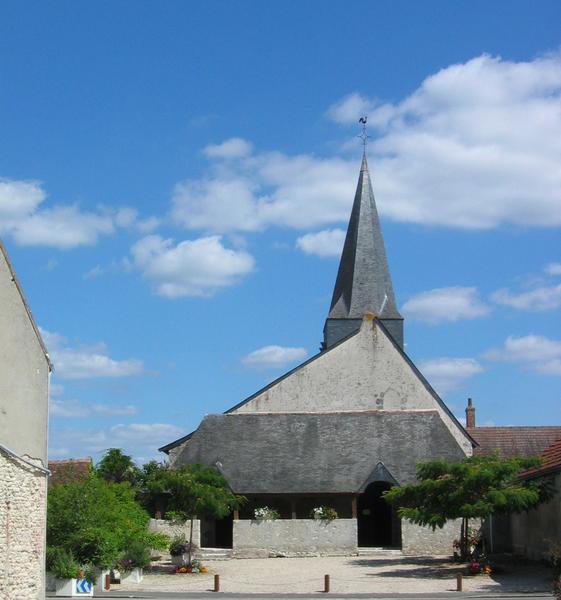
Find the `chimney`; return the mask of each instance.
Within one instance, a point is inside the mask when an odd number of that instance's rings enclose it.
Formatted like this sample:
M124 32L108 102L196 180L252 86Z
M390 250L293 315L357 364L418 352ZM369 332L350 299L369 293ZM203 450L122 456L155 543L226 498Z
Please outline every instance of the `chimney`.
M466 410L465 409L466 415L466 428L473 428L476 426L475 419L475 408L473 407L472 400L471 398L468 398L468 404Z

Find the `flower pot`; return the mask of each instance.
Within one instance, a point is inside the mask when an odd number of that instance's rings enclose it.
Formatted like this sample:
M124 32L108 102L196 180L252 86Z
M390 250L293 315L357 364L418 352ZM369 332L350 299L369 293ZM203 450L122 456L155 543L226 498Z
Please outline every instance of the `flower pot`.
M180 555L172 555L171 558L171 562L176 566L183 566L187 564L188 560L188 556L187 554L184 554Z
M121 583L133 583L137 584L143 581L143 569L136 567L130 571L122 573L121 578Z
M78 579L75 578L71 579L56 579L55 586L55 595L58 597L93 597L94 590L94 586L84 579Z

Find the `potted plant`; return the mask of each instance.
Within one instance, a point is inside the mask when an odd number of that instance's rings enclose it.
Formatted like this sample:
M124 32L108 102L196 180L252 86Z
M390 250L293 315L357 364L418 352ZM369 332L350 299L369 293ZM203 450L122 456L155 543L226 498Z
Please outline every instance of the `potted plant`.
M150 564L151 558L150 549L143 540L132 540L126 552L117 563L117 568L121 576L121 583L140 583L143 578L143 569Z
M179 536L175 536L170 543L169 550L173 564L177 566L184 566L189 564L189 555L195 552L198 548L195 544L187 541L184 535Z
M71 552L59 547L50 547L47 549L46 564L46 568L54 577L54 589L56 596L69 597L93 597L95 577L90 566L83 567L77 562Z
M338 517L337 512L332 507L326 506L320 506L312 509L310 516L314 519L319 520L328 521L332 521Z
M258 521L274 520L278 519L280 515L276 510L268 507L268 506L261 507L255 508L254 513L254 519Z

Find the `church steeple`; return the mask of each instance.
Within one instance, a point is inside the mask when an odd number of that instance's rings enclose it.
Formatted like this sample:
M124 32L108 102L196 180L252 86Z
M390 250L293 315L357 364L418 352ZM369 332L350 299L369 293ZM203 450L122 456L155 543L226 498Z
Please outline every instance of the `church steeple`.
M397 310L395 298L368 168L366 155L364 153L353 205L342 254L329 313L324 329L324 349L329 347L347 335L358 329L365 313L370 311L383 323L396 342L403 348L403 319Z

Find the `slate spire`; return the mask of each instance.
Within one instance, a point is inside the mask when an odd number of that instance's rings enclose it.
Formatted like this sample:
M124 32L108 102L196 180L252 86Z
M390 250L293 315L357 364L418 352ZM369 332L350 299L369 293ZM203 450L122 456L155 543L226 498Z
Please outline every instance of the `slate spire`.
M364 153L353 205L328 317L324 329L324 347L329 347L359 327L363 316L367 312L371 312L384 324L396 342L403 347L403 319L397 310L396 303L374 196L372 188L366 155Z

